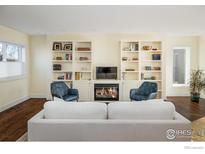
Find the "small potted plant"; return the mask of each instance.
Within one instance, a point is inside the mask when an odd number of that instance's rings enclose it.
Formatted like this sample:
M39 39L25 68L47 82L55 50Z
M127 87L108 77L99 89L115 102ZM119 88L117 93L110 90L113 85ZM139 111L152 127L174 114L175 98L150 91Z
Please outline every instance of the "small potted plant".
M204 73L200 70L192 70L191 75L190 83L191 99L192 102L197 102L198 104L200 97L200 93L204 88L205 90L205 82Z

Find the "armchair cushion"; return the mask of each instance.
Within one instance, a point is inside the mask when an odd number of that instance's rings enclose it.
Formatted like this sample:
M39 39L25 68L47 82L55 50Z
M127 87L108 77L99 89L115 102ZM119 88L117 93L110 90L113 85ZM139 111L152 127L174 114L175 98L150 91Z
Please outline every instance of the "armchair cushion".
M68 94L71 95L77 95L78 97L79 93L78 95L78 90L76 89L68 89Z
M149 101L151 99L155 99L157 96L157 92L155 93L151 93L148 97Z

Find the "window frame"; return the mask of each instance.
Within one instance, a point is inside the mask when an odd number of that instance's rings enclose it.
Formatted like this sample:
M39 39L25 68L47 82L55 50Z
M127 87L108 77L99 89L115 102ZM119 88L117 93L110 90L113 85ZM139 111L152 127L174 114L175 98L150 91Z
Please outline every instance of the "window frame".
M190 85L189 81L190 81L191 64L191 47L187 46L175 46L177 47L173 47L172 50L172 63L173 61L172 68L172 74L173 72L172 79L172 86L175 87L189 87ZM184 49L185 51L185 83L182 84L174 83L174 50L177 49Z
M4 77L0 77L0 82L4 81L15 80L21 79L25 78L27 73L26 68L26 59L22 56L26 57L26 49L24 45L22 45L14 43L2 41L0 41L1 44L2 42L2 52L3 58L1 62L0 60L0 63L22 63L21 70L21 74L17 75L8 76ZM18 54L18 60L12 61L7 61L7 55L6 51L7 45L13 45L17 46Z

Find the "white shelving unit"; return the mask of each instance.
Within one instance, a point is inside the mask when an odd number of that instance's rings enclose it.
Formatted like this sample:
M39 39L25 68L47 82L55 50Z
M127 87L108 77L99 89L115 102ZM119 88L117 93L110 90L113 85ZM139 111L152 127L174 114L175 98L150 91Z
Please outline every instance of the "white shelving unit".
M72 86L73 82L74 81L81 80L85 81L87 80L91 80L93 75L92 68L92 42L90 41L83 41L63 40L52 41L52 52L53 60L52 58L53 70L53 80L51 81L63 81ZM58 66L62 67L58 69L57 70L53 68Z
M129 84L139 83L138 84L138 85L146 81L155 82L158 84L158 96L156 97L161 98L162 96L162 59L162 42L160 41L147 41L131 40L127 40L125 41L121 41L120 46L121 54L120 61L121 67L120 65L121 75L121 80L126 84L129 80ZM125 90L129 92L129 89ZM129 87L127 84L126 87ZM132 87L131 85L129 86Z
M158 85L158 98L162 97L163 90L162 85L162 63L162 41L148 41L128 40L125 41L121 41L120 50L121 54L120 59L120 81L118 80L121 89L122 99L120 100L129 100L129 92L131 88L137 88L141 83L145 81L156 82ZM52 81L62 81L68 84L72 85L79 90L80 98L81 101L89 101L93 99L93 81L93 65L93 54L92 41L84 41L62 40L60 41L53 41L52 44L53 47L52 52L53 57L52 64L61 65L61 70L52 70L53 77ZM101 81L106 83L109 81ZM146 47L151 49L145 49ZM155 56L153 59L153 54Z
M93 71L92 64L92 49L92 45L91 41L76 41L75 43L74 66L74 70L75 80L92 80L93 76L93 74L92 69Z
M121 73L121 80L139 80L139 47L139 42L137 41L121 41L121 48L120 46L121 51L121 55L120 59L121 63L121 69L120 67Z

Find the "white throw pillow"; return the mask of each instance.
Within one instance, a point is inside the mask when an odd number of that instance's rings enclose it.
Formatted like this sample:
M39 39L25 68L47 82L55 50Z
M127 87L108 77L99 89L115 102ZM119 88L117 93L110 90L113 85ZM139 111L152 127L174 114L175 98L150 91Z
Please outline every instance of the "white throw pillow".
M125 103L120 102L116 103L110 103L108 106L108 119L128 119L147 120L173 120L175 117L175 106L170 102L159 102L157 103L145 102L139 101L141 102Z
M44 117L47 119L107 119L107 105L103 103L87 102L78 103L76 102L70 103L72 102L60 102L50 101L44 104Z
M57 102L66 102L64 100L56 97L54 97L54 101Z

